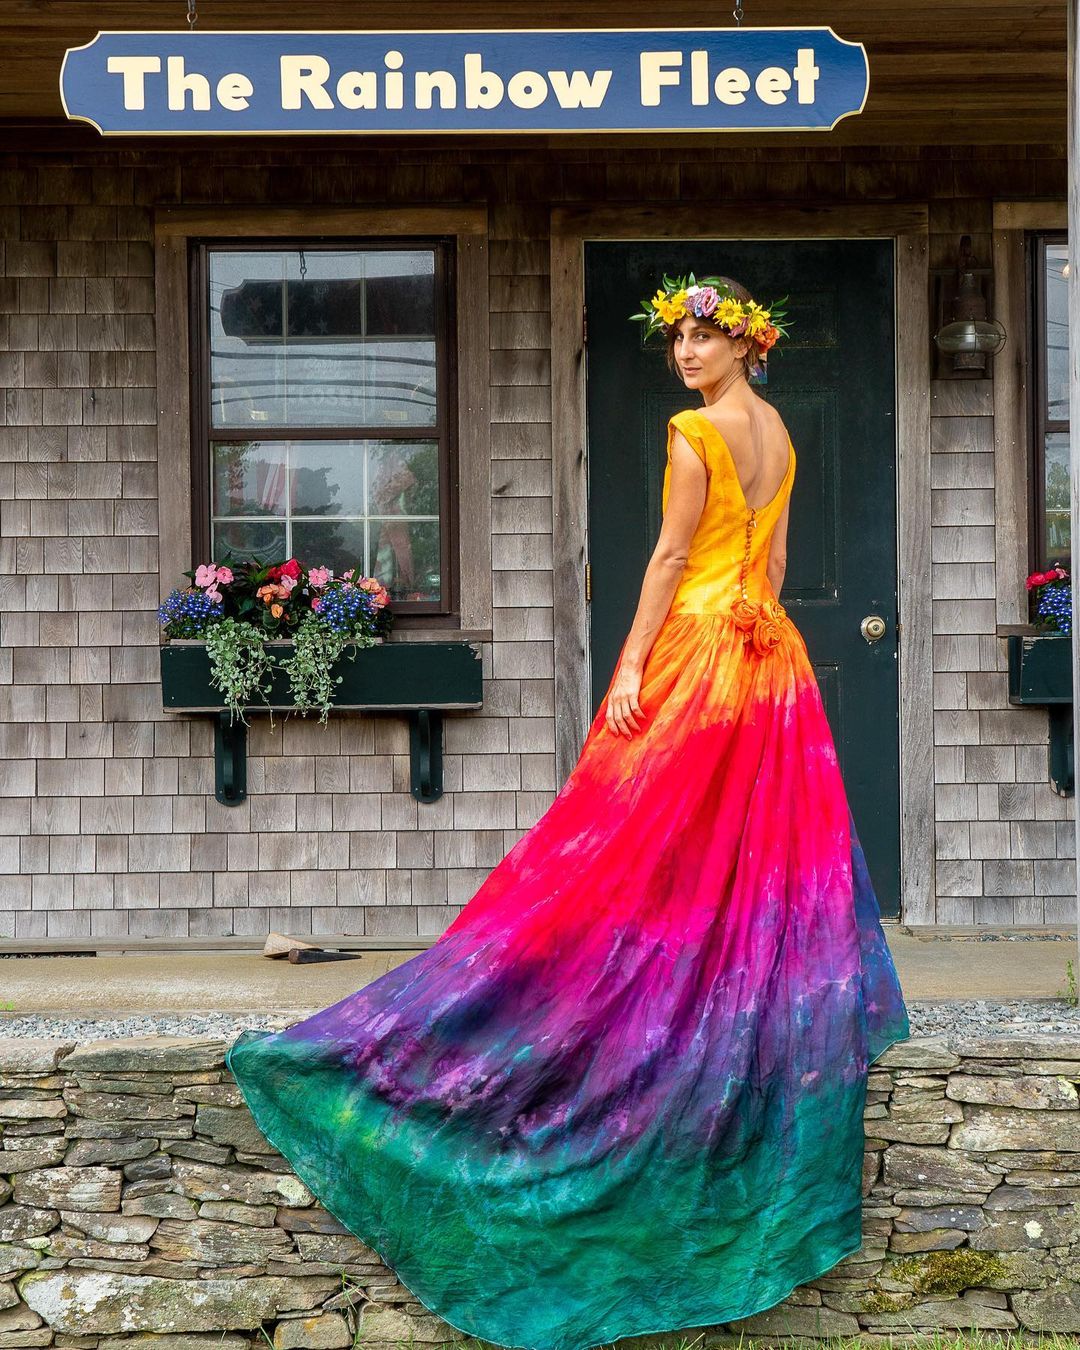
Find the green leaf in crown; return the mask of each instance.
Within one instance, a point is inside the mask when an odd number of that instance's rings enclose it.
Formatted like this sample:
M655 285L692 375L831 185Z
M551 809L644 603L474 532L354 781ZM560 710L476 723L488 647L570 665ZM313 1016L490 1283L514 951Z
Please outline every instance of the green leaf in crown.
M652 298L641 300L641 312L629 316L631 320L645 323L646 340L689 315L711 319L715 325L733 337L747 335L752 338L760 361L780 337L789 336L785 305L790 295L783 296L766 308L753 301L741 301L727 283L717 276L704 277L699 281L691 271L687 276L674 277L664 274L661 287Z

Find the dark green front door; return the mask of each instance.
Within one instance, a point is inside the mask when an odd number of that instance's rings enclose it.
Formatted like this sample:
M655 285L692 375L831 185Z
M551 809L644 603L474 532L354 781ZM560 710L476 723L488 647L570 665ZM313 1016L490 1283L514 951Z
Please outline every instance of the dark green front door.
M806 641L831 723L852 811L883 915L896 916L899 908L899 790L893 246L892 239L837 240L586 242L588 475L589 481L590 642L593 712L599 705L637 606L643 573L659 532L667 419L681 408L701 406L701 396L668 371L660 338L644 347L641 324L628 321L642 299L654 294L664 274L728 275L741 281L763 305L786 295L792 334L770 353L768 385L762 390L783 416L798 455L788 534L788 565L781 599ZM884 619L885 635L868 643L859 626L869 614Z

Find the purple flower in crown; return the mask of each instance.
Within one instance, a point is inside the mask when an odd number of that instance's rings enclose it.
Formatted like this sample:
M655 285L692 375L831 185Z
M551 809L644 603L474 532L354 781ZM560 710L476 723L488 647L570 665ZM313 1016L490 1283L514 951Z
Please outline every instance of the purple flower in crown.
M719 294L713 286L704 286L693 296L693 312L699 317L708 317L713 314L719 301Z

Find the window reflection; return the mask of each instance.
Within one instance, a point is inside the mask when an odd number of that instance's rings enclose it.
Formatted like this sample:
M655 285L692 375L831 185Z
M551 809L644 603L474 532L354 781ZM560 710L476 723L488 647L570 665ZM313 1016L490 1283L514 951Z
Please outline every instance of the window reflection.
M1045 512L1047 565L1068 560L1070 548L1070 484L1069 439L1067 432L1050 432L1045 439Z
M395 425L430 427L436 422L436 371L434 253L429 250L405 251L269 250L243 251L215 250L210 253L210 385L213 427Z
M355 567L380 579L395 599L430 601L440 598L439 497L439 443L429 440L294 440L273 442L220 440L212 445L213 519L213 554L216 561L242 560L247 557L297 556L304 565L325 565L339 572Z
M1068 355L1068 256L1067 245L1048 244L1046 250L1046 307L1045 330L1047 412L1049 421L1069 419Z
M1044 411L1041 423L1043 427L1044 507L1044 559L1046 565L1069 562L1071 545L1070 495L1069 395L1068 244L1046 241L1044 250L1045 308L1041 332L1044 354L1042 363Z

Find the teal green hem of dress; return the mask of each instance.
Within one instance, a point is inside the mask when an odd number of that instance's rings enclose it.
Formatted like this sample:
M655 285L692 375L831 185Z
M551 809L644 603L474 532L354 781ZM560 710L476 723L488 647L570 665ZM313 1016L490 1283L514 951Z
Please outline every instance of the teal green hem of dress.
M805 1273L766 1302L759 1301L751 1306L722 1305L704 1310L690 1320L654 1328L636 1328L624 1330L601 1340L581 1343L574 1350L592 1350L629 1337L658 1335L735 1321L773 1308L797 1288L829 1272L841 1261L861 1249L864 1239L861 1231L858 1240L841 1247L828 1260ZM262 1134L290 1165L295 1173L329 1213L349 1231L379 1255L380 1259L395 1276L396 1270L385 1257L379 1246L320 1196L305 1165L295 1163L279 1146L275 1131L266 1127L261 1109L253 1104L232 1069L231 1058L234 1049L277 1033L248 1030L243 1032L225 1049L225 1064L240 1090ZM449 1326L467 1336L509 1350L531 1350L519 1343L496 1341L471 1328L452 1322L436 1307L428 1303L409 1288L412 1298ZM910 1036L909 1028L888 1041L869 1063L875 1062L893 1044ZM279 1107L277 1113L281 1117L289 1115Z

